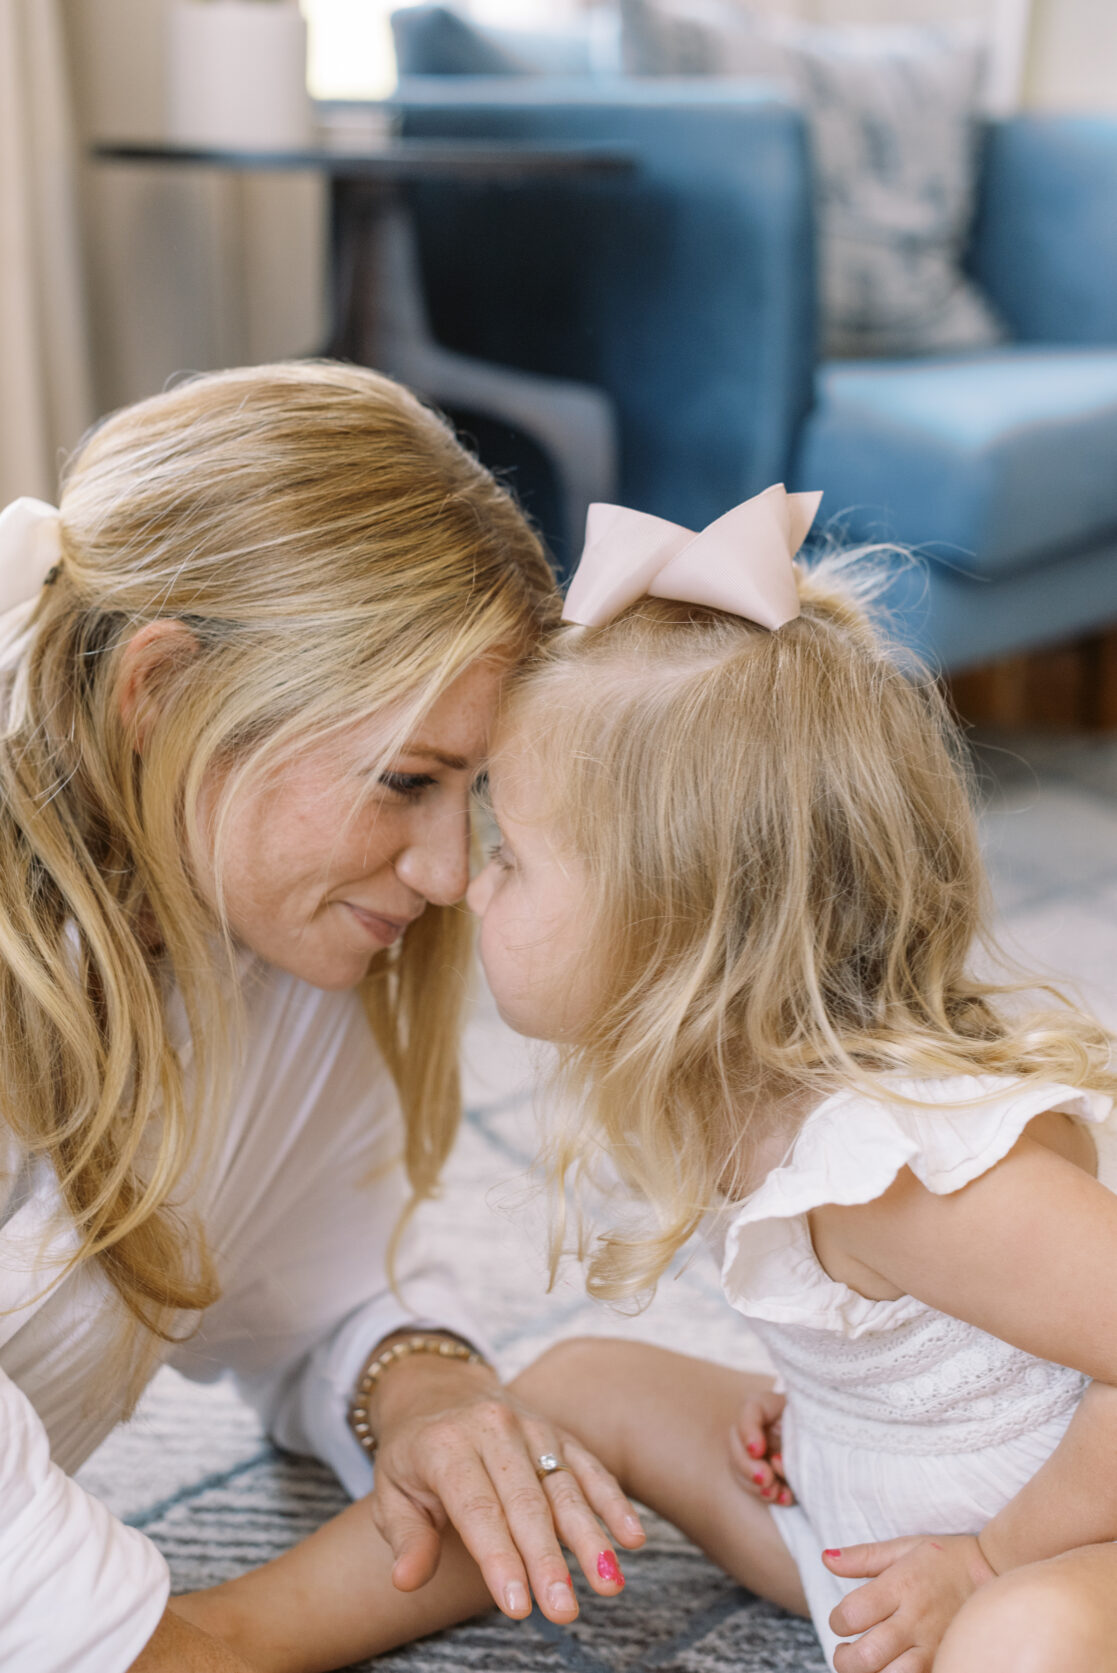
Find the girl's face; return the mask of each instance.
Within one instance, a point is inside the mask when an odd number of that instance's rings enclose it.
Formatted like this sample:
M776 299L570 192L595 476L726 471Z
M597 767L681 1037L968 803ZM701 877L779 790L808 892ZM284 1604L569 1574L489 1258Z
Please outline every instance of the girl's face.
M501 752L501 765L489 770L493 809L502 839L468 889L467 902L481 920L480 951L486 977L504 1021L521 1034L558 1043L576 1041L593 1013L594 993L592 950L588 945L589 893L584 866L560 846L540 816L546 805L542 768L525 753Z
M504 665L486 659L471 666L449 686L387 769L371 777L391 722L390 715L291 757L264 785L233 799L224 839L222 883L226 913L237 941L266 961L321 989L350 989L363 979L372 956L397 940L429 902L442 906L460 900L468 883L469 799L471 784L486 753ZM211 855L200 864L202 887L213 905L218 894Z

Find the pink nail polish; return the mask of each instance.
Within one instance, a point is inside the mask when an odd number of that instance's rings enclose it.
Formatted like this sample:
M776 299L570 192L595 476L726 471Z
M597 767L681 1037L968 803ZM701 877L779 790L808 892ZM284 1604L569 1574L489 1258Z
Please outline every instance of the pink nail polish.
M572 1591L574 1585L572 1577L567 1573L566 1579L566 1583Z
M773 1468L782 1469L782 1455L778 1452L773 1454L770 1460Z
M763 1456L764 1446L762 1442L754 1440L748 1443L747 1450L750 1456L757 1458Z
M763 1485L765 1480L763 1473L759 1472L754 1472L752 1476L753 1482L758 1485Z
M606 1581L623 1587L625 1583L624 1578L619 1568L615 1554L609 1550L605 1550L599 1556L597 1562L597 1571L600 1578Z
M832 1548L826 1549L822 1553L825 1558L836 1558L840 1557L842 1553L840 1548Z

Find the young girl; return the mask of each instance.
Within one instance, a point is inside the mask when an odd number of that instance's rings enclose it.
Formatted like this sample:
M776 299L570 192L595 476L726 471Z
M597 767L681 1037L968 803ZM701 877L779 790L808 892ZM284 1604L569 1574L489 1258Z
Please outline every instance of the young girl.
M856 565L792 563L818 501L773 488L697 535L620 508L596 508L561 632L512 696L490 777L502 842L471 887L486 972L503 1017L520 1032L559 1043L571 1120L553 1141L553 1179L626 1197L604 1232L578 1237L592 1294L615 1299L646 1295L690 1237L702 1231L718 1249L725 1297L767 1344L785 1395L782 1456L774 1438L784 1401L725 1369L628 1343L564 1345L523 1384L545 1390L635 1497L666 1513L754 1591L809 1612L838 1673L1117 1668L1117 1545L1117 1459L1110 1414L1117 1415L1117 1142L1109 1036L1069 1006L1044 1015L976 969L987 901L962 749L933 681L895 661L855 596ZM767 1502L739 1491L747 1468Z

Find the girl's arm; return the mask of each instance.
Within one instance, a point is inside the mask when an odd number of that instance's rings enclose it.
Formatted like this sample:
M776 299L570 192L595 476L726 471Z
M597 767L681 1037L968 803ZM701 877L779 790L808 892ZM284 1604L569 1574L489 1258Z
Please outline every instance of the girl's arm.
M932 1653L955 1608L984 1578L1082 1545L1117 1539L1117 1286L1102 1279L1117 1259L1117 1197L1073 1162L1026 1137L993 1169L956 1193L940 1197L925 1189L907 1169L878 1201L853 1207L829 1206L810 1216L816 1249L830 1275L882 1300L905 1292L1037 1355L1076 1368L1095 1379L1060 1444L1033 1479L982 1530L979 1541L959 1538L892 1541L831 1555L828 1566L843 1577L881 1576L847 1597L831 1619L840 1634L863 1632L903 1608L922 1646Z

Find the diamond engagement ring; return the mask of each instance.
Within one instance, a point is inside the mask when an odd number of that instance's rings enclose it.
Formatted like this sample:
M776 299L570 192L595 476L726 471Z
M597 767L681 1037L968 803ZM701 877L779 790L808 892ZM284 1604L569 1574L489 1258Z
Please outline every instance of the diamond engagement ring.
M544 1453L539 1456L536 1462L536 1475L541 1480L547 1476L558 1471L570 1469L554 1453Z

